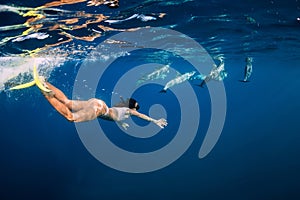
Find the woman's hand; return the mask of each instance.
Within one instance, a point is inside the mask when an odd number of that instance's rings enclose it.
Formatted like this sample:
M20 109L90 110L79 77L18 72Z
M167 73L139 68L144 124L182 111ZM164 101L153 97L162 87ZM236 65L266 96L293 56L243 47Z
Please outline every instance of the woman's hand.
M118 124L124 128L126 131L129 126L129 124L122 122L118 122Z
M153 122L161 128L165 128L163 127L167 126L168 123L167 123L166 119L162 118L158 120L154 120Z

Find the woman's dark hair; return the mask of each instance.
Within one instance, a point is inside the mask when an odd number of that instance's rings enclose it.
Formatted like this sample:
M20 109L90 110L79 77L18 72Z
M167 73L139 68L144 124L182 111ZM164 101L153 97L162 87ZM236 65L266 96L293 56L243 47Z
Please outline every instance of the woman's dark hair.
M137 101L136 100L132 98L128 98L125 100L121 97L120 96L121 102L118 103L113 106L114 107L127 107L131 109L134 108L137 110L141 107L137 104L136 106Z
M129 100L129 105L128 106L130 109L135 108L137 110L141 107L137 104L136 106L137 101L135 99L131 98Z

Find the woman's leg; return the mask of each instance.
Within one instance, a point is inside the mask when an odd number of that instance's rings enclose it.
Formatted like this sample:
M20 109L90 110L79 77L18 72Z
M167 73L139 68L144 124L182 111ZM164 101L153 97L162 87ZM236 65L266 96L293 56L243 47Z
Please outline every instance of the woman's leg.
M86 101L73 100L69 100L63 92L48 82L46 82L47 87L54 93L54 97L63 104L68 107L68 109L76 112L82 109L86 106Z
M87 101L78 101L70 100L65 96L63 92L51 84L50 83L46 83L48 87L54 94L49 93L45 92L42 91L45 97L54 108L68 120L70 121L79 122L92 120L96 118L97 118L98 114L105 113L106 111L105 106L106 108L106 104L100 100L94 99L94 98Z
M82 102L86 104L86 107L76 112L72 113L70 109L64 104L54 97L46 94L44 94L45 97L53 107L69 121L80 122L92 120L96 118L97 118L97 116L93 106L92 106L86 102Z
M48 94L45 94L43 91L43 93L45 97L54 108L68 120L70 121L74 121L73 114L69 108L64 104L60 101L54 97Z
M94 108L92 108L94 107L90 105L85 108L73 113L73 121L76 122L80 122L89 121L97 118L97 115Z
M88 105L88 102L86 101L73 101L68 99L63 92L51 84L47 82L46 81L46 85L53 93L53 94L45 92L42 91L42 92L45 97L54 108L68 120L71 121L75 121L74 114L71 112L74 111L78 111L82 109Z

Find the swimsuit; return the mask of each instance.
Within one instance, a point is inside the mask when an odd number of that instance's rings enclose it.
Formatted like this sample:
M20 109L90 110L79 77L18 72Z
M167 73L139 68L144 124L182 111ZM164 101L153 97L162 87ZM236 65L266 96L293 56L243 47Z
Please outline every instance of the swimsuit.
M108 116L109 112L109 108L105 105L103 104L106 104L101 100L97 100L97 103L99 103L93 106L93 107L95 111L96 114L97 112L97 111L102 109L104 107L102 106L105 106L106 112L100 116Z
M111 108L116 115L116 121L122 121L128 118L129 118L130 114L129 109L128 107L113 107Z

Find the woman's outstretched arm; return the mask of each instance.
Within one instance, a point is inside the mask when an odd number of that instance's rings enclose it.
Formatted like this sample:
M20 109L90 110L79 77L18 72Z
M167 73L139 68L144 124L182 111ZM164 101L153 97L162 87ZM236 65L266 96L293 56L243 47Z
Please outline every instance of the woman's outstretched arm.
M131 115L136 116L147 121L153 122L154 123L161 128L164 128L168 124L166 119L163 118L156 120L144 114L140 113L139 112L135 110L129 109Z

